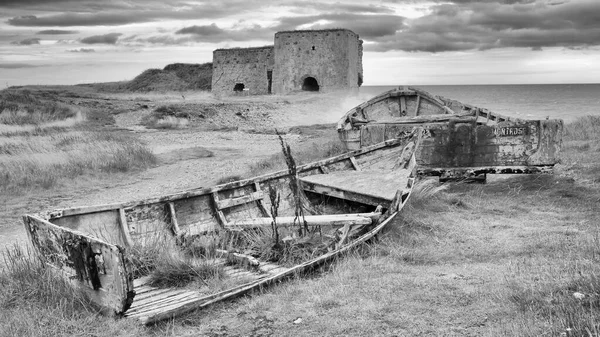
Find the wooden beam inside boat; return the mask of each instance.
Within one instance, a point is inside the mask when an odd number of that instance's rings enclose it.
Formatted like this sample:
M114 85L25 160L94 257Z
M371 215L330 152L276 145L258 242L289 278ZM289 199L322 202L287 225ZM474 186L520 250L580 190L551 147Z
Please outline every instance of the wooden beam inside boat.
M343 214L335 215L313 215L305 216L304 219L308 226L340 226L348 224L355 225L367 225L372 223L372 218L367 214L363 215L359 214ZM262 217L264 218L258 218L234 220L229 222L227 227L255 227L270 226L273 220L272 218ZM278 226L292 226L301 223L302 219L291 216L287 216L283 217L277 217L276 220Z
M304 190L318 194L335 197L341 199L348 200L356 202L374 206L385 205L389 205L391 200L374 196L354 192L341 189L335 187L322 185L308 182L304 181L301 181Z

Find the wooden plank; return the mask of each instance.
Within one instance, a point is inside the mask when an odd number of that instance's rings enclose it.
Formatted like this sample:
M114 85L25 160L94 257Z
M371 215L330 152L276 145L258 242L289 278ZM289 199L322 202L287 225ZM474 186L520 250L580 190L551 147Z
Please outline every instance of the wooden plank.
M250 194L234 198L225 199L221 200L215 200L218 208L222 210L223 209L229 208L240 205L249 203L250 202L258 200L263 199L264 195L262 191L257 191Z
M47 264L61 271L66 276L76 276L71 279L93 302L104 309L114 313L122 313L130 307L134 294L133 280L128 273L128 266L121 248L73 230L55 225L47 221L31 215L25 215L23 219L26 231L33 245Z
M407 110L406 103L406 98L403 94L403 96L400 96L400 113L401 115L405 115L407 113L406 108Z
M117 210L120 208L128 208L146 204L161 203L186 199L209 194L215 192L247 186L255 183L284 177L289 174L287 170L282 170L260 176L229 183L208 188L198 188L159 197L150 198L127 202L89 206L77 207L55 210L53 213L53 218L64 217L76 215L112 210ZM380 143L367 146L336 156L312 163L302 165L297 167L298 172L302 172L313 169L317 169L321 166L326 166L330 164L346 160L351 157L357 157L387 147L393 147L402 144L407 139L392 139Z
M217 216L219 222L221 226L221 227L225 228L227 225L227 221L223 213L218 207L219 198L217 192L212 192L211 194L213 198L213 200L215 204L215 212Z
M119 223L121 232L123 236L124 241L127 245L127 246L131 247L133 246L133 242L132 238L130 234L126 216L125 211L123 208L119 208Z
M260 198L262 199L257 200L259 207L264 216L270 217L272 215L271 214L264 200L264 198ZM254 183L255 189L257 191L262 191L259 181Z
M553 173L553 165L542 165L540 166L498 166L476 167L472 167L466 168L462 167L448 168L428 168L422 167L418 168L419 175L432 176L440 176L443 174L447 174L464 177L469 176L473 176L483 174L525 174L548 173Z
M259 266L259 261L255 258L251 256L244 254L226 251L227 250L218 249L215 251L228 261L226 262L233 263L247 267L251 267L255 268Z
M331 196L376 206L381 205L385 207L393 199L398 188L405 185L408 172L405 170L396 170L392 171L386 170L368 170L363 171L341 171L325 175L316 175L303 177L300 179L304 189L312 192Z
M349 224L366 225L371 224L373 220L369 217L349 214L345 214L341 216L337 215L313 215L305 216L304 219L308 226L341 226ZM272 218L268 218L259 218L235 220L229 222L228 227L248 227L252 228L257 227L263 227L270 226L272 222ZM295 220L295 216L287 216L283 217L276 217L278 227L282 227L298 225L298 223L302 221L302 219Z
M352 165L356 171L361 171L361 169L358 163L357 162L355 157L350 157L350 161Z
M174 204L171 200L168 203L169 208L169 212L171 219L172 226L174 234L178 236L181 234L181 230L178 223L177 216L175 210Z
M414 116L418 116L419 114L419 109L421 100L421 96L419 95L417 95L417 99L415 109L412 115Z
M339 189L332 187L323 186L305 182L302 182L302 185L305 191L307 191L323 195L335 197L341 199L348 200L369 205L376 206L383 205L386 207L390 204L391 200L363 194Z
M284 278L292 276L305 270L321 264L329 260L354 248L358 245L370 239L378 233L396 216L398 212L394 212L377 226L367 233L346 245L316 258L288 269L280 273L255 281L212 295L200 298L192 298L184 299L170 306L159 308L154 311L148 312L142 315L134 315L130 317L139 319L141 323L148 324L175 316L194 309L199 309L220 301L240 296L254 289L274 283Z
M136 292L136 296L132 305L128 312L134 311L138 308L147 304L148 303L155 301L175 295L180 293L185 290L174 288L163 288L151 287L152 289L141 294L137 294L137 289Z

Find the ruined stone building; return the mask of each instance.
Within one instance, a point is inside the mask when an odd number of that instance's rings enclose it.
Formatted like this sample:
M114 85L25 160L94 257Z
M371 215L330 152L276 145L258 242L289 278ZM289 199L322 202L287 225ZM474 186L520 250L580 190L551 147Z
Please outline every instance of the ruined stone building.
M272 94L283 94L295 91L320 91L324 92L357 89L363 82L362 54L362 42L357 34L347 29L330 29L328 30L305 30L276 32L273 46L246 48L218 49L213 52L212 92L221 95L234 95L243 93L253 95Z

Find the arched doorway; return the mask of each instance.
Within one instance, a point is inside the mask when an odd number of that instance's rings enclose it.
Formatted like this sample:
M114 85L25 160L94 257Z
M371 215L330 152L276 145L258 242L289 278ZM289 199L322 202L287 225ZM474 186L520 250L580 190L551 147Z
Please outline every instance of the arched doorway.
M233 89L234 92L242 92L244 90L245 86L243 83L236 83Z
M317 81L314 77L306 77L304 80L302 87L302 90L307 91L319 91L319 85Z

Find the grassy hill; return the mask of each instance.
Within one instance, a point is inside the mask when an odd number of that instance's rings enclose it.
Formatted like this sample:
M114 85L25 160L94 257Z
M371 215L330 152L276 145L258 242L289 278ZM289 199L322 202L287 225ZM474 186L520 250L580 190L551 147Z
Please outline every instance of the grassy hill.
M212 62L200 64L190 64L180 63L170 64L162 69L148 69L143 72L130 81L92 84L92 86L102 91L138 92L161 91L205 90L211 90L212 72Z

